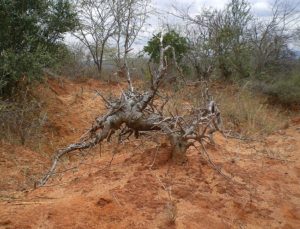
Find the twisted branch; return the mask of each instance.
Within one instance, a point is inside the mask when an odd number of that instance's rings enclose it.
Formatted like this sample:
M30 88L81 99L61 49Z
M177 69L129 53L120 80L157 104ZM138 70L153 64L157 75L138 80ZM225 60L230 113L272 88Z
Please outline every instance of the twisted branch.
M49 170L36 184L36 186L43 186L55 172L58 163L61 157L77 150L82 150L93 147L106 139L109 141L116 130L122 130L119 136L119 140L122 140L122 136L128 135L127 139L134 133L137 138L140 131L161 131L169 137L171 145L173 149L172 158L184 158L186 150L196 142L202 144L202 140L208 139L212 142L211 134L218 130L218 122L220 114L214 101L209 100L206 107L194 109L188 114L184 116L177 115L164 116L163 112L163 108L168 101L168 98L163 104L160 109L154 107L153 102L157 97L157 93L164 77L168 66L164 60L165 53L171 46L163 47L163 32L160 39L160 62L157 74L152 76L152 80L150 90L143 92L134 91L131 80L129 78L129 89L122 92L121 97L114 100L107 100L100 92L96 92L105 102L109 111L104 116L98 117L91 128L78 143L74 143L64 148L57 151L53 158L51 166Z

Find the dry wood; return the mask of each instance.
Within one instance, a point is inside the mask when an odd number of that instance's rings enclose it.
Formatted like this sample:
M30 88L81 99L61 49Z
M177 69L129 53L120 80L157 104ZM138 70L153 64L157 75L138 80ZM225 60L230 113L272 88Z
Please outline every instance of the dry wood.
M109 140L117 130L121 130L119 140L124 136L128 134L128 139L133 132L137 138L140 132L149 131L160 131L167 135L173 148L172 157L173 159L181 162L185 160L185 154L188 148L196 142L203 144L204 140L212 141L212 133L218 130L218 126L220 122L220 113L215 103L211 98L207 91L204 96L207 102L206 107L192 109L188 115L183 116L175 115L165 116L163 110L164 104L160 107L155 107L153 101L159 97L158 92L159 88L166 74L167 66L164 60L165 53L171 46L163 47L163 32L160 39L160 62L157 73L152 75L151 85L148 91L142 92L135 91L132 85L131 78L128 76L128 81L129 87L127 91L123 91L120 98L113 100L106 99L98 92L105 102L109 110L106 115L97 118L93 126L84 136L79 142L71 144L65 148L61 149L55 154L49 171L35 184L42 187L55 172L58 163L61 157L77 150L81 150L90 148L100 143L105 139Z

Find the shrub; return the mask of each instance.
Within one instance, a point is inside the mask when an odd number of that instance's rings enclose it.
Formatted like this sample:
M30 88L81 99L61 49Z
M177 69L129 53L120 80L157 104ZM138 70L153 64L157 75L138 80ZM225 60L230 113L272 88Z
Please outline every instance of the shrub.
M39 78L42 67L46 67L51 65L57 51L60 46L59 43L63 38L64 33L73 30L77 23L76 16L73 10L71 4L68 0L47 1L35 0L25 0L21 1L1 0L0 3L0 88L0 95L10 95L13 89L24 76L30 81Z
M32 96L30 92L31 89L27 88L18 88L18 92L15 94L14 98L10 98L9 100L0 100L0 138L8 141L12 143L18 143L23 145L36 146L35 141L39 143L41 139L41 132L44 125L47 119L47 115L43 111L41 102Z
M300 103L300 74L299 70L297 73L296 71L287 77L282 77L277 80L270 85L266 90L266 93L270 95L275 97L280 102L287 105L292 105L296 104L299 105Z

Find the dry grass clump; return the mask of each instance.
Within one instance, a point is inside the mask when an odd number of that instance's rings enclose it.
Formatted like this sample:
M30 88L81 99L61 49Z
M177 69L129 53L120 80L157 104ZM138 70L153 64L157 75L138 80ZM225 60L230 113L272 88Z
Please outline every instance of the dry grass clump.
M173 201L168 201L165 207L166 218L167 220L167 225L174 225L176 223L177 215L177 207L175 202Z
M230 84L225 85L218 82L212 82L209 86L212 96L217 103L222 115L223 127L224 130L230 130L238 133L246 137L251 137L253 138L272 133L274 131L288 126L288 119L287 115L283 113L282 109L272 106L267 103L267 98L264 98L252 92L248 88ZM166 110L176 113L176 112L183 113L187 111L191 106L200 107L206 102L203 99L203 94L206 88L200 84L194 87L188 86L182 87L179 91L176 87L172 89L168 89L170 95L172 94Z
M280 110L280 109L273 106L272 107L266 103L266 98L262 98L245 88L242 88L237 91L227 90L221 90L216 92L216 99L220 107L222 114L225 129L238 131L242 135L250 137L257 137L261 135L269 134L276 130L282 128L287 125L287 118Z

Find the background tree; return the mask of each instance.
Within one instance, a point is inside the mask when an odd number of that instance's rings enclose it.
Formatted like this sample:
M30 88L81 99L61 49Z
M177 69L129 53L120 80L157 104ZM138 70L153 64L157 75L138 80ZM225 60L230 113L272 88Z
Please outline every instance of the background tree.
M132 50L132 46L145 23L147 18L150 11L148 10L150 2L150 0L121 0L116 2L113 6L113 11L116 23L116 31L114 37L116 41L117 45L117 53L115 59L118 68L121 75L127 75L127 79L130 84L131 82L130 76L130 71L128 63L128 53ZM133 90L132 85L131 86L131 90Z
M150 0L122 0L115 3L114 11L114 15L117 25L116 31L114 37L116 41L117 47L117 52L115 60L119 68L123 66L126 59L127 59L127 55L131 50L133 45L144 25L149 14L152 10L149 10L150 6Z
M185 56L189 59L188 65L194 67L197 78L201 79L203 78L207 79L211 74L218 76L227 81L236 81L241 83L247 80L249 86L256 90L276 97L276 101L280 101L287 104L297 104L299 100L299 93L300 89L299 85L300 79L298 64L295 51L290 48L290 43L297 44L299 41L299 30L298 30L300 15L298 11L299 3L287 0L276 0L271 9L271 14L266 17L255 17L251 12L251 6L246 0L231 0L223 10L204 9L196 15L189 12L189 9L176 9L176 16L183 20L186 28L184 31L188 40L189 49Z
M217 71L224 79L228 79L234 74L245 77L249 75L248 54L249 49L248 28L251 20L250 7L246 1L242 0L232 0L223 10L205 9L195 16L191 16L188 10L187 11L176 9L178 13L177 16L183 19L186 25L186 30L185 32L188 39L190 48L187 56L190 60L194 68L198 78L202 77L207 78L213 70Z
M170 31L164 34L163 39L163 46L164 48L168 46L169 46L173 47L176 55L176 59L177 63L181 63L180 62L184 56L184 55L188 50L188 45L187 40L186 38L181 36L176 32L173 30ZM160 61L160 41L161 33L158 33L152 37L144 48L144 51L149 55L151 60L157 63ZM171 61L173 57L172 49L168 49L165 54L165 55L168 60L168 63L170 59Z
M80 40L87 48L90 53L97 68L99 75L101 75L103 60L107 47L112 44L116 44L117 50L115 57L115 60L118 68L120 68L126 63L127 55L136 39L144 24L148 15L148 9L150 0L79 0L77 3L77 11L79 16L80 22L78 29L73 35Z
M253 62L252 69L253 67L254 75L257 77L275 72L287 71L291 68L290 61L293 57L293 53L288 46L293 37L294 33L292 32L294 27L300 18L300 16L297 11L297 4L293 4L286 1L282 1L276 0L272 8L272 13L269 19L263 21L258 19L252 22L250 35L251 49L252 47L251 54Z
M19 1L1 0L0 3L0 88L0 94L10 94L20 79L34 80L40 78L40 73L43 67L48 67L54 64L56 60L55 54L57 49L62 46L59 42L63 40L64 33L73 30L76 24L76 15L73 10L72 6L69 1L65 0L48 1L42 0L29 0Z
M186 26L185 33L187 38L189 49L187 50L189 50L186 55L187 59L194 70L195 74L198 79L208 79L213 69L213 65L214 63L212 53L208 43L210 34L209 34L207 29L203 27L193 24L188 24L190 25Z
M249 76L249 48L250 50L248 39L248 28L252 17L250 13L250 5L244 0L232 0L226 7L224 12L217 13L216 20L212 20L212 23L216 25L212 33L212 46L215 52L216 57L219 69L222 76L226 79L230 77L234 74L241 78Z
M78 0L76 4L76 8L80 22L77 28L77 31L72 34L81 41L85 45L92 57L95 65L96 65L99 76L101 76L105 46L107 45L108 39L112 37L115 32L116 27L116 23L115 19L113 15L113 6L115 2L114 0Z

